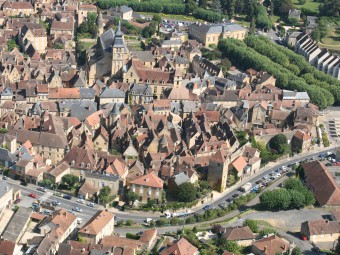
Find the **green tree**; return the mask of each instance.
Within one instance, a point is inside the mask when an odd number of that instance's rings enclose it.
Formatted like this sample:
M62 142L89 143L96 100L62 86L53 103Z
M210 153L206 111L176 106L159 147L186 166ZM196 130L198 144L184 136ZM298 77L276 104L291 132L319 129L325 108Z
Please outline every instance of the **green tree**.
M301 192L294 190L290 190L291 202L290 206L292 209L296 209L303 208L305 203L305 197Z
M275 135L269 142L269 144L270 148L276 151L280 154L283 154L287 152L288 146L288 142L287 137L283 134L277 134L279 135Z
M127 221L126 219L125 225L127 226L131 226L135 224L135 222L133 220L129 219Z
M266 228L263 229L259 231L259 235L262 237L266 236L270 234L276 234L276 231L274 229L266 227Z
M198 8L196 2L193 0L188 0L186 6L187 13L193 13Z
M258 228L258 223L254 220L250 219L246 219L246 220L243 225L246 226L248 226L251 230L252 232L257 233L258 233L259 227Z
M79 178L76 176L71 174L67 174L62 177L62 182L66 184L67 184L69 189L73 188L75 185L76 184L79 182Z
M306 2L306 0L298 0L299 5L304 5Z
M301 255L302 253L300 248L299 247L295 247L292 251L291 255Z
M244 10L245 5L245 1L243 0L239 0L235 2L235 13L238 14L242 14Z
M162 19L160 15L158 14L154 14L153 18L151 19L154 21L158 24L160 24L162 21Z
M180 202L191 202L195 200L197 195L196 187L191 183L189 182L185 183L184 183L180 185L179 184L177 195L177 197Z
M222 12L222 8L220 0L212 0L211 7L212 10L218 13L221 13Z
M199 7L200 7L205 9L207 6L207 0L199 0Z
M139 198L138 194L132 191L129 191L126 196L127 201L128 203L132 203L139 199Z
M240 252L240 248L241 248L237 243L236 241L226 241L223 246L224 249L230 252L238 254Z
M267 29L267 30L271 28L272 27L272 23L268 16L267 11L265 7L261 5L261 6L258 7L258 9L256 17L256 26L259 28L263 29Z
M15 48L19 48L19 46L17 45L15 40L13 39L9 39L7 42L7 47L9 52L10 52Z
M106 186L104 186L104 187L100 189L98 197L100 203L101 202L102 204L106 204L110 202L112 198L112 194L111 193L112 191L110 187Z
M51 187L53 184L53 182L49 179L43 179L41 182L41 183L43 186L47 186Z

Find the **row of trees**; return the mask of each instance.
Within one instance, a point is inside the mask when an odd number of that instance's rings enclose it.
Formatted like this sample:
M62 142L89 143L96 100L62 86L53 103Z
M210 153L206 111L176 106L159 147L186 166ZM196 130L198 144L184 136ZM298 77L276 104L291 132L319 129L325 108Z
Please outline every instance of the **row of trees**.
M310 85L314 85L325 89L329 91L333 94L334 98L336 104L340 104L340 81L333 77L324 73L324 72L318 70L307 62L303 56L297 54L289 49L276 44L267 38L262 36L249 36L245 41L248 47L251 47L258 52L263 55L268 57L274 62L283 66L290 71L295 75L301 77L306 83Z
M191 15L196 18L206 20L210 22L214 22L219 21L227 17L220 12L213 10L208 10L197 6L196 2L192 0L188 0L186 4L180 3L174 3L169 1L159 2L154 2L142 1L144 2L121 0L100 0L96 2L101 9L107 9L123 5L127 5L135 11L140 12L149 12L170 14L185 15Z
M272 75L276 78L278 87L288 89L308 92L312 102L317 105L322 109L326 107L334 104L334 94L336 97L337 103L340 103L340 87L335 87L333 92L330 88L331 93L322 86L326 85L330 87L332 86L325 82L321 84L308 84L304 79L299 77L295 74L298 70L292 66L289 68L296 69L295 73L284 66L280 63L277 63L271 59L271 56L267 57L268 53L259 49L259 47L256 48L259 52L252 48L247 46L246 43L235 39L225 39L220 41L218 46L221 52L231 60L234 65L244 69L252 68L265 71ZM267 43L263 43L268 51L270 51L273 44L271 41ZM262 45L261 41L260 43L256 43L256 45ZM308 70L310 70L311 66L307 66ZM312 72L317 69L312 68ZM289 52L296 55L298 55L293 52ZM291 63L297 66L295 62Z
M284 188L281 188L270 191L265 191L260 197L260 205L263 209L270 210L280 210L297 209L301 208L305 206L312 205L316 202L313 194L305 187L299 179L295 178L291 178L284 182Z

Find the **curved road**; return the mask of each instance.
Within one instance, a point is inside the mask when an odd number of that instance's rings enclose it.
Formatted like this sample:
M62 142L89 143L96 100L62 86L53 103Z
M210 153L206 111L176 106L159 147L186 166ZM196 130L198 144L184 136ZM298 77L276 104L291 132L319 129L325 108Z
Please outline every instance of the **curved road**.
M223 193L222 193L220 197L193 209L190 210L195 213L200 213L204 212L203 207L207 205L212 206L217 206L222 203L226 203L226 200L232 198L233 194L240 193L238 190L244 183L249 182L253 184L258 180L262 178L272 172L278 168L291 164L302 161L326 152L333 152L336 147L333 147L322 150L306 155L297 156L288 160L284 162L279 163L272 167L263 168L263 170L238 183L237 185ZM77 198L73 197L70 201L63 198L51 195L46 201L51 201L55 200L61 202L61 207L67 210L71 210L72 208L77 207L81 208L84 212L75 214L78 215L85 220L90 218L98 209L103 209L103 207L98 205L94 208L92 208L77 202ZM130 219L138 223L144 222L146 218L150 218L156 220L160 218L160 213L136 212L128 212L114 211L118 221L119 220L125 220ZM21 188L23 196L27 196L29 193L33 192L40 197L47 193L37 191L37 186L34 185L22 186L16 181L8 179L8 183L15 188ZM32 203L33 201L36 199L32 199ZM52 192L48 190L47 192Z

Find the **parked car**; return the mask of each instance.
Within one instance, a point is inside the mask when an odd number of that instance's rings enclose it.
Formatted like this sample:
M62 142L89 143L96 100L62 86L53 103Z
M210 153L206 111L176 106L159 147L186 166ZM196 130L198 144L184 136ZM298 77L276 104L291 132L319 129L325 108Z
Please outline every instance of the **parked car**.
M82 212L84 210L80 209L82 208L76 207L71 210L78 212Z
M17 199L12 203L17 204L22 200L19 198Z
M226 204L224 203L222 203L218 205L221 209L224 209L226 206Z
M77 202L83 204L85 203L85 200L83 199L78 199Z
M326 166L329 167L333 166L333 164L331 163L327 163Z
M46 192L48 190L46 188L42 187L38 187L37 190L42 192Z
M75 216L75 210L74 212L71 208L69 211L68 209L68 212L74 214Z
M211 208L209 207L211 206L207 205L203 207L203 210L209 210Z
M71 200L73 198L69 195L64 195L63 198L66 199Z
M27 182L23 181L22 182L21 180L20 185L25 186L27 186Z
M35 193L31 193L27 196L37 199L38 197L38 195L34 194Z
M62 197L62 194L59 192L55 192L53 195L55 196Z
M236 198L240 195L238 193L234 193L236 194L232 195L233 198Z
M50 210L45 210L44 209L43 214L48 216L52 215L52 211Z
M3 180L8 180L8 177L7 176L3 176L2 179Z
M96 205L94 203L90 202L86 204L88 205L86 206L92 207L92 208Z
M56 201L52 201L52 204L55 206L60 206L62 204L60 202L55 200Z
M77 224L81 224L83 220L83 219L78 217L77 220Z

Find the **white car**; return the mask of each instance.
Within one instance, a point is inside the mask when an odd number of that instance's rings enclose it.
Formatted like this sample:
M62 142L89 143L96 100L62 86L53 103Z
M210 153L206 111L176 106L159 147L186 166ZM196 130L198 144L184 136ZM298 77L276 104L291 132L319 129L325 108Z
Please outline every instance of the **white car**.
M96 205L94 203L90 202L86 204L88 205L86 206L92 207L92 208Z
M83 199L78 199L77 202L83 204L85 203L85 200Z
M77 220L77 224L81 224L83 220L83 219L78 217Z
M60 206L62 204L58 201L52 201L52 204L55 206Z

